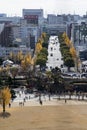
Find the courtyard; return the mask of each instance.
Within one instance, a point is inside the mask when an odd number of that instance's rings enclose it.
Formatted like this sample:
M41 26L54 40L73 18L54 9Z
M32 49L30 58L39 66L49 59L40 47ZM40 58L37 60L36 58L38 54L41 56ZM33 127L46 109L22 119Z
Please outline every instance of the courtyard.
M18 107L17 101L15 104L14 102L11 108L10 108L7 106L6 110L9 114L10 115L4 118L1 115L2 109L0 106L0 130L87 130L87 104L84 102L82 103L78 101L69 101L66 103L65 104L63 100L61 101L56 101L55 100L54 105L52 101L48 101L41 105L38 102L37 105L31 105L36 103L34 103L34 102L29 105L29 102L25 103L25 106L20 107L19 105Z

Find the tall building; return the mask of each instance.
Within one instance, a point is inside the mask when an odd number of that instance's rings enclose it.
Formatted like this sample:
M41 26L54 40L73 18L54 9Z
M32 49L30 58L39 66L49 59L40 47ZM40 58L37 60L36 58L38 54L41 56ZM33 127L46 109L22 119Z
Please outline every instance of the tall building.
M10 25L6 24L0 24L1 25L0 36L0 45L4 47L8 47L11 43L12 45L12 39L13 41L12 37L13 39L12 32L12 27Z
M47 17L48 24L57 24L57 16L53 14L48 14Z
M22 39L27 39L28 40L28 44L32 47L31 48L33 47L33 50L35 48L35 44L38 40L38 39L40 36L42 32L42 27L41 27L43 23L43 10L41 9L23 9L23 19L21 19L21 33Z
M20 24L20 17L15 17L17 16L11 17L7 17L7 15L5 14L0 14L0 45L4 47L10 46L12 44L16 37L19 37L19 32L17 31L18 29L18 24Z
M38 25L42 24L43 20L43 9L23 9L23 18L26 19L28 24Z
M0 17L3 17L1 18L6 17L8 16L4 13L0 13Z
M48 14L47 16L47 20L46 22L46 18L44 23L43 26L43 31L44 31L50 35L58 35L60 33L66 32L67 28L66 23L63 23L63 16L61 15L57 15L57 16L53 14Z

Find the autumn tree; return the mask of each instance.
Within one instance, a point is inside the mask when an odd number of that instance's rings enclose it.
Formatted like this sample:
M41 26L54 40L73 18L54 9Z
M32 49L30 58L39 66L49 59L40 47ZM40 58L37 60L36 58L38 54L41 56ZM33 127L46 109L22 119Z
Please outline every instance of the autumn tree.
M41 51L42 47L41 43L37 43L36 45L35 52L38 53Z
M81 65L79 55L78 56L76 50L73 46L70 48L70 52L72 56L75 63L76 71L80 70L79 69L80 63Z
M66 33L65 31L62 36L64 41L69 48L71 46L71 42Z
M2 68L1 66L0 71L0 76L5 77L6 77L10 74L8 73L9 71L9 66Z
M44 31L41 35L41 38L44 43L46 40L46 33Z
M73 58L77 58L75 57L77 56L75 48L73 46L70 48L70 52Z
M32 54L27 53L29 54L26 54L24 58L21 62L21 67L22 65L23 70L27 70L30 69L33 63L33 59L31 55Z
M12 51L9 56L9 59L13 61L15 64L16 62L16 53L15 55Z
M70 67L74 67L75 65L74 61L75 63L74 58L76 54L76 52L73 46L73 45L69 39L66 33L64 33L58 38L60 38L59 41L61 41L60 44L60 50L63 57L64 62L64 66L65 64L68 68L68 71L70 71Z
M10 73L14 81L14 83L13 83L15 87L15 78L18 73L19 69L19 68L15 66L16 67L11 67L10 69Z
M16 58L17 56L17 62L20 63L21 63L22 60L24 56L22 52L23 51L20 51L18 52Z
M41 35L41 36L38 41L36 45L35 52L35 58L36 56L35 60L36 59L35 63L37 64L35 65L40 65L40 70L44 67L46 66L47 57L48 53L47 51L48 45L48 38L46 34L46 33L43 32Z
M44 40L46 37L46 33L44 31L41 35L41 36Z
M0 103L3 107L3 113L5 113L6 109L6 105L8 105L10 101L11 97L11 93L9 87L4 87L4 88L0 90Z

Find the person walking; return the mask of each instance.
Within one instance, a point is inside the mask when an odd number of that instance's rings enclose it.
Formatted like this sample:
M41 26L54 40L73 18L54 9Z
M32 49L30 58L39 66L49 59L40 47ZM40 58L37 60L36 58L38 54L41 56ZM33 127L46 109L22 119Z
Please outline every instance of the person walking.
M67 103L67 100L65 98L65 103Z
M44 105L43 104L42 100L38 101L40 102L40 105Z
M9 109L11 107L11 103L9 103Z

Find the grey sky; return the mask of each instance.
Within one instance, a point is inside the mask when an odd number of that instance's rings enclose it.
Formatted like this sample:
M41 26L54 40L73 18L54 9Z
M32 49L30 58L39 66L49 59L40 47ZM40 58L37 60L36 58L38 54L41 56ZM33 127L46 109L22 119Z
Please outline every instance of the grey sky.
M72 14L78 14L82 15L86 13L87 9L87 0L81 0L83 1L79 0L35 0L37 1L33 0L0 0L0 13L7 13L7 15L11 16L15 15L20 16L22 15L22 10L23 8L28 9L35 9L33 8L38 9L36 8L41 9L39 8L44 9L44 14L47 15L48 13L53 14L65 14L63 13L67 14L71 13Z

